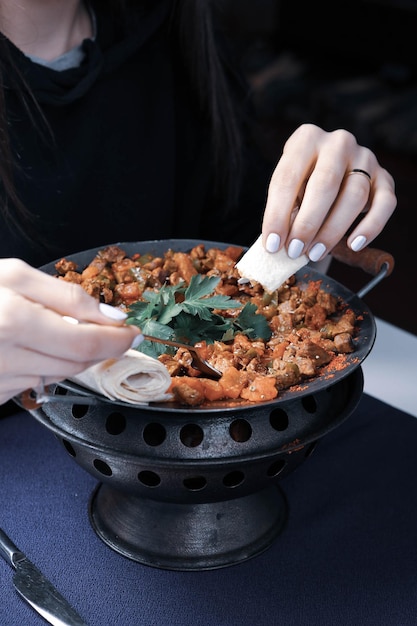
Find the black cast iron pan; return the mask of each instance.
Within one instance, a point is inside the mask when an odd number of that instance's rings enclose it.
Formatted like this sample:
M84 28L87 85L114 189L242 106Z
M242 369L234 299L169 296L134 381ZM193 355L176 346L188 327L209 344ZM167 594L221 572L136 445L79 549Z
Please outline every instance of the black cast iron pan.
M361 297L385 276L391 273L394 266L394 258L389 254L380 250L368 248L358 253L351 252L342 240L332 251L332 255L339 260L350 265L358 266L375 277L360 292L354 293L344 286L330 277L319 272L309 265L302 268L295 274L298 284L302 286L313 280L321 280L323 289L339 298L353 310L358 321L354 352L347 355L342 369L324 369L322 373L311 380L280 392L279 397L262 405L275 405L323 390L346 377L363 362L372 349L376 336L376 324L372 313ZM196 245L203 243L206 248L215 247L223 249L232 244L204 240L186 239L166 239L137 242L121 242L114 244L124 250L128 256L138 253L148 253L152 255L161 256L169 249L186 252ZM254 404L241 401L210 402L210 406L198 407L185 407L174 402L152 403L148 407L156 410L195 413L253 408ZM66 259L76 262L80 271L89 264L99 251L108 246L105 245L69 255ZM79 393L81 397L94 396L96 400L118 404L125 404L108 400L69 381L61 381L58 386L74 394ZM56 275L55 260L39 268L49 274Z

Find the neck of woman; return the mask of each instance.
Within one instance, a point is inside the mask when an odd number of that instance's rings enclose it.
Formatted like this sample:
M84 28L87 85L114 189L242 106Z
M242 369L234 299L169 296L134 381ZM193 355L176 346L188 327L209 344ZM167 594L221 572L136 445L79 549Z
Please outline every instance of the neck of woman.
M0 0L0 31L24 53L29 56L35 56L49 62L80 44L86 38L93 37L93 28L90 15L86 3L81 0L18 0Z

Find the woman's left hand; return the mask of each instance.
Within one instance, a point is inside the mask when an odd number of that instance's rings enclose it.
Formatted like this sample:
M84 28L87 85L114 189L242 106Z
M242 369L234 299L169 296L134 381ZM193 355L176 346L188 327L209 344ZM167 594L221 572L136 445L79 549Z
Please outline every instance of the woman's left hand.
M346 130L327 132L314 125L306 124L299 127L286 142L282 155L271 178L262 229L264 245L268 251L275 252L285 245L291 258L296 258L305 252L312 261L318 261L325 257L347 232L359 215L364 214L348 237L347 244L356 252L369 244L383 229L396 207L397 203L393 178L379 163L371 150L358 144L354 136Z

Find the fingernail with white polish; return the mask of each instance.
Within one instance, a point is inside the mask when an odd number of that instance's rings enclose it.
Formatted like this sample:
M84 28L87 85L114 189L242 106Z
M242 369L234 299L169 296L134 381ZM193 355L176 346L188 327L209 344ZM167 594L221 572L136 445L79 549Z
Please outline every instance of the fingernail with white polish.
M301 240L297 239L293 239L290 243L288 249L288 255L291 259L295 259L299 257L302 253L304 248L304 244Z
M143 342L144 338L145 337L141 334L139 334L134 337L134 338L131 345L131 349L133 349L137 347Z
M322 243L316 243L311 249L308 254L309 258L312 262L317 262L323 255L326 251L326 246Z
M62 319L67 322L71 324L75 325L79 324L79 320L70 316L68 316L64 315L63 317L62 315Z
M365 246L366 242L366 237L364 236L357 236L353 241L350 246L352 250L356 252L360 250Z
M266 241L266 250L271 253L275 253L278 251L280 244L280 237L278 234L274 233L270 233L267 238Z
M124 320L129 316L125 312L113 306L103 303L99 303L99 309L101 313L110 319L120 321Z

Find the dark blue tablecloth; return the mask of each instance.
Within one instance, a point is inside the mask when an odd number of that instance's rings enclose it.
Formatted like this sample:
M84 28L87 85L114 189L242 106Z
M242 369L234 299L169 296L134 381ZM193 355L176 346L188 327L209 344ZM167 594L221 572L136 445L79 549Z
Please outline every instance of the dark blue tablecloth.
M114 552L101 541L90 526L88 515L88 499L97 482L72 459L51 433L25 412L0 419L0 526L70 601L90 626L293 626L415 626L417 622L417 419L365 395L355 411L344 424L323 438L312 456L281 483L289 502L289 519L286 527L270 548L262 554L237 565L212 571L178 572L158 569L136 563ZM40 626L46 623L16 594L12 585L12 568L0 558L0 626Z

